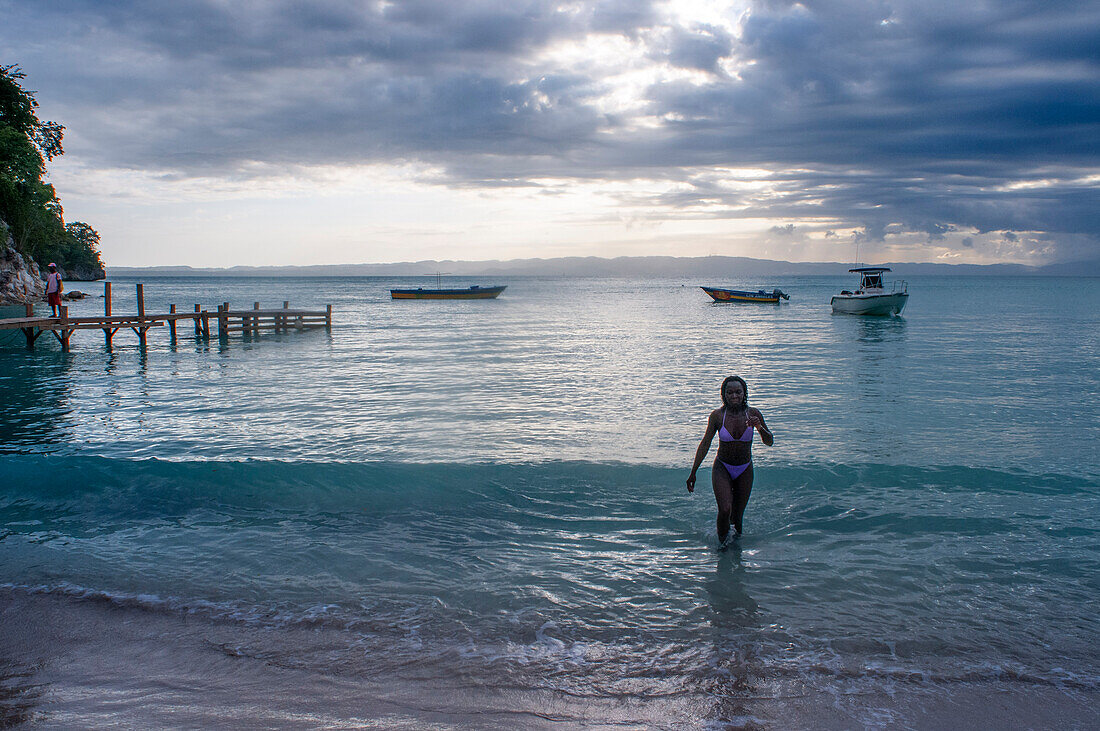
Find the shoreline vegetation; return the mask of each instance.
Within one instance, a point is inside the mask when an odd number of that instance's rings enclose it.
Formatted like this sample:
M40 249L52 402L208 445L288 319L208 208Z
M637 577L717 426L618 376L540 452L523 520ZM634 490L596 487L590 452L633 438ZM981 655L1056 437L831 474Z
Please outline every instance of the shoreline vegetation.
M641 256L608 258L592 256L542 259L486 260L479 261L425 260L410 262L308 265L296 266L238 266L222 268L181 266L109 267L108 276L181 277L192 276L279 277L423 276L430 272L446 271L453 276L479 276L676 277L701 277L715 279L727 277L844 275L855 264L839 262L792 262L744 257L714 256L699 257ZM1017 264L995 264L985 265L918 263L884 263L900 277L925 275L966 276L1100 276L1100 258L1090 261L1054 264L1037 267Z
M0 302L24 302L40 298L44 292L43 271L47 263L56 262L63 279L85 281L101 279L107 276L99 252L100 235L92 226L82 221L65 222L63 207L53 186L45 182L47 162L63 154L62 142L64 127L57 122L38 120L34 92L24 89L20 82L26 77L18 65L0 65Z

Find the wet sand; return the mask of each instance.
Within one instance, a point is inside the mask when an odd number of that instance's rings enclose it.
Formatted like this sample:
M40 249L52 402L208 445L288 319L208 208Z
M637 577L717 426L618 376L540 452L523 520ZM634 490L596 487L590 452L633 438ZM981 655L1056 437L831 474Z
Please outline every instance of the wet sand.
M958 682L939 688L897 686L893 693L836 694L791 683L778 694L760 696L748 687L716 684L708 694L670 692L656 697L609 698L490 686L476 678L414 677L397 680L364 677L352 668L329 666L323 672L277 651L280 645L324 650L324 643L340 640L312 630L243 629L237 623L116 605L109 602L1 590L0 601L0 727L24 724L44 728L162 727L185 728L235 727L266 728L580 728L839 729L862 728L972 729L1041 728L1086 729L1100 727L1100 698L1095 690L1011 682Z

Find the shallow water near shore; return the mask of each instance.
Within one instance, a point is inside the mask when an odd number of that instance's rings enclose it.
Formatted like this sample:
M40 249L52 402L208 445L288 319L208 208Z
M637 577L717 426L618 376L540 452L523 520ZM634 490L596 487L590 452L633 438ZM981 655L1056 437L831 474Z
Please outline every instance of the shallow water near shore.
M1100 588L1100 425L1095 405L1100 355L1100 282L1065 278L912 278L910 302L902 318L833 316L827 297L852 283L840 276L704 282L616 279L501 278L454 282L509 285L499 301L392 302L386 289L430 278L203 278L146 279L147 312L220 303L335 307L333 329L203 341L182 328L175 342L155 331L146 350L121 331L108 352L98 331L76 333L69 354L43 338L34 352L0 331L0 620L0 718L48 726L173 725L528 727L877 727L1097 725L1100 658L1095 604ZM718 551L707 468L693 496L682 485L722 379L740 373L776 435L775 447L754 446L757 475L742 540ZM786 290L793 298L784 305L713 305L694 284ZM114 279L115 312L132 312L132 279ZM102 299L73 303L73 314L98 313Z

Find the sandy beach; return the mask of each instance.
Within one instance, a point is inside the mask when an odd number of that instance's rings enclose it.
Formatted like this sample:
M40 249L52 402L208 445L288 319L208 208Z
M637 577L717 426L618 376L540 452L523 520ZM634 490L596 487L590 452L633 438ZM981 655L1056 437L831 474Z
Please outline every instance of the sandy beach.
M37 728L209 728L213 727L290 728L480 728L493 729L614 728L849 729L853 728L1090 729L1100 724L1100 693L1094 690L1018 680L936 683L897 682L888 692L830 694L827 681L814 690L795 683L767 684L762 671L712 687L707 693L684 693L670 687L664 697L614 699L488 686L472 678L438 676L402 682L357 678L353 669L334 667L322 673L280 662L278 647L286 643L323 647L327 638L315 630L243 633L238 625L95 600L81 600L2 589L0 593L0 726L27 724ZM768 686L767 696L753 689Z

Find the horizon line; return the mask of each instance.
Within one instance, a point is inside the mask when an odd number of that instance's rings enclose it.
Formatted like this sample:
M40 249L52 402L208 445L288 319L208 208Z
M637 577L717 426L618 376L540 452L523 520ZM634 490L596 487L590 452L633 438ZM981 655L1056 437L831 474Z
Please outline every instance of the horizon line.
M275 270L306 270L327 269L420 267L437 265L490 266L550 266L572 262L632 263L636 265L659 261L674 261L684 263L699 263L709 261L736 262L779 267L843 267L876 265L864 262L818 261L789 261L740 256L714 255L688 257L667 255L637 255L606 257L592 255L578 256L549 257L536 257L505 259L429 259L382 262L296 264L237 264L226 266L198 266L186 264L126 265L106 265L105 270L115 270L221 272ZM936 262L882 262L881 266L889 266L981 269L1006 268L1030 271L1090 264L1095 269L1100 270L1100 259L1094 258L1037 265L1013 262L971 263ZM467 273L455 273L454 276L463 276ZM420 276L420 272L406 276Z

